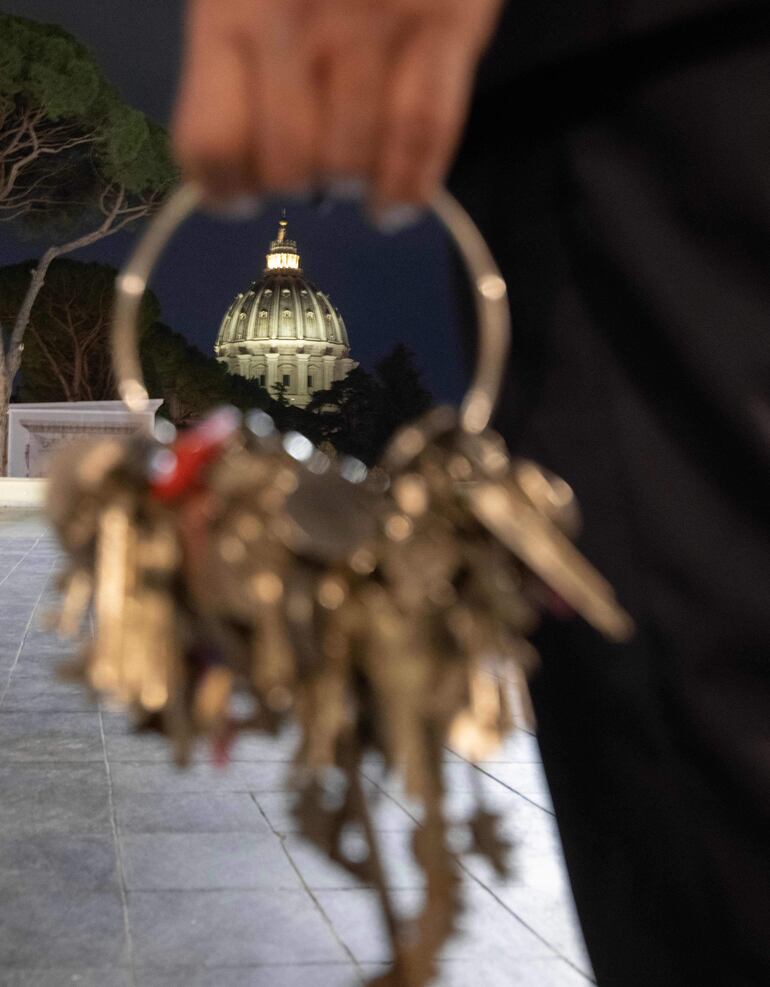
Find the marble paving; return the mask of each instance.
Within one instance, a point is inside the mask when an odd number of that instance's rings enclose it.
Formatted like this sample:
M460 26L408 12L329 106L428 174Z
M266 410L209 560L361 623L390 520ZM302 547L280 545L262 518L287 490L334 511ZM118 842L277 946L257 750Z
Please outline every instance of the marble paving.
M41 619L54 603L58 553L54 540L35 514L0 511L0 987L350 987L383 969L388 950L371 889L358 883L299 840L290 816L286 778L294 737L252 738L240 742L227 769L211 767L203 751L191 769L180 772L170 765L162 740L133 736L122 715L94 705L79 690L54 678L54 667L68 652L41 628ZM516 844L512 877L500 881L483 861L471 855L463 859L465 907L458 934L443 950L437 987L583 987L594 982L573 911L551 807L534 736L519 731L493 761L472 767L448 750L449 811L460 816L476 783L504 815L506 831ZM422 880L409 855L410 806L397 786L371 761L365 771L395 902L406 912L419 904Z

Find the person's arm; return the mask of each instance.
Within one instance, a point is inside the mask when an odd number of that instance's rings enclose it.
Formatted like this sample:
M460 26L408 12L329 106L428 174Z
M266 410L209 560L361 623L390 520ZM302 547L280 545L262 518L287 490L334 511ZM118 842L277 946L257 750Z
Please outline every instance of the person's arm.
M462 129L477 64L494 30L502 0L189 0L186 49L174 125L175 150L186 176L201 180L212 199L228 199L244 192L302 192L363 179L371 208L380 215L405 204L425 204L448 168Z

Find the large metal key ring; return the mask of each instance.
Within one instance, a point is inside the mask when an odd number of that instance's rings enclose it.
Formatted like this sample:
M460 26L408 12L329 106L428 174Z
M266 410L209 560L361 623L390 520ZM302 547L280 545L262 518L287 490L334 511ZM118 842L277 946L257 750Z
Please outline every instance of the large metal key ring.
M488 425L499 396L510 342L510 317L505 282L480 231L456 199L444 189L440 189L430 206L446 230L463 260L471 282L477 315L479 341L475 372L460 409L460 426L466 432L476 434L483 432ZM149 224L133 254L117 279L115 313L113 329L113 362L119 394L130 411L141 411L147 406L148 394L143 381L139 357L137 324L140 303L155 264L166 245L179 226L202 204L203 190L194 183L184 183L173 192Z

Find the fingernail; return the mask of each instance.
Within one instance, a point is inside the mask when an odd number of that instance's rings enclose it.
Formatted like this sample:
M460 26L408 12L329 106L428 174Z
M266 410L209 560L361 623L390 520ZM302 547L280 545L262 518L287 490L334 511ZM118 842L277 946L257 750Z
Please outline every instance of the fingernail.
M387 235L394 235L419 222L423 215L424 210L416 206L403 204L390 207L376 214L373 221L376 228L381 232Z
M339 177L328 180L326 184L326 190L329 197L343 201L362 201L367 197L369 186L368 182L364 179L358 177L348 176L346 177Z

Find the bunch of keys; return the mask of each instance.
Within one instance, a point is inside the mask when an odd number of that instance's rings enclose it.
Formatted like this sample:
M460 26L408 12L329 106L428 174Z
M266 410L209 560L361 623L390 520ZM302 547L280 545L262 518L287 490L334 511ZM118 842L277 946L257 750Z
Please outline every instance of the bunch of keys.
M503 681L514 673L524 683L534 655L527 639L548 607L573 611L615 641L629 637L633 626L608 585L572 545L580 520L569 486L529 461L511 460L501 439L489 427L510 334L504 284L476 228L453 199L443 192L434 205L465 260L475 287L481 339L477 375L459 412L440 407L397 433L374 472L348 457L331 458L298 433L279 434L265 412L219 411L168 446L148 436L71 446L51 474L50 515L69 558L59 629L75 635L92 604L96 631L75 670L88 687L123 704L139 725L169 735L178 764L185 765L196 737L207 737L221 759L241 730L275 731L289 719L299 723L301 736L292 777L301 832L339 864L377 888L392 946L393 967L371 984L394 987L423 987L435 973L435 956L452 931L460 902L457 860L449 845L441 761L447 745L472 762L488 757L514 725ZM422 911L410 924L398 919L388 893L385 870L361 781L362 758L377 752L422 813L413 835L413 853L427 881ZM147 398L139 375L135 339L136 311L152 265L169 235L198 202L197 189L183 185L158 215L119 281L115 326L116 373L126 405L138 410ZM479 803L467 822L473 848L504 873L507 853L494 815ZM351 853L347 837L354 831L365 835L366 853Z

